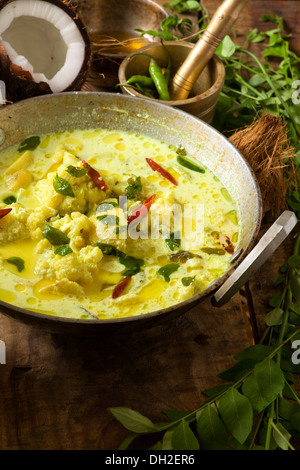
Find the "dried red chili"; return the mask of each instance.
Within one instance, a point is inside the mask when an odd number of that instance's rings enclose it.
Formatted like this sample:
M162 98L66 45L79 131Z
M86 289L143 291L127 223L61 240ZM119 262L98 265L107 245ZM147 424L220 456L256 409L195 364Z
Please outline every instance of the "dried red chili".
M123 278L115 287L112 294L112 298L118 298L124 291L126 287L127 287L131 280L131 276L126 276L128 277Z
M10 211L11 213L12 208L9 208L5 209L1 209L0 212L0 219L7 215Z
M141 204L139 205L129 214L128 219L128 225L129 225L134 221L138 222L139 221L145 217L146 217L154 200L156 196L156 193L148 198Z
M151 159L147 158L146 159L146 160L149 165L153 170L158 172L165 178L171 182L172 184L177 185L177 182L173 176L166 170L157 163Z
M95 185L96 186L101 189L101 190L106 191L109 189L107 185L101 176L98 171L91 167L87 162L80 158L80 160L82 163L84 167L89 167L87 174L91 179Z

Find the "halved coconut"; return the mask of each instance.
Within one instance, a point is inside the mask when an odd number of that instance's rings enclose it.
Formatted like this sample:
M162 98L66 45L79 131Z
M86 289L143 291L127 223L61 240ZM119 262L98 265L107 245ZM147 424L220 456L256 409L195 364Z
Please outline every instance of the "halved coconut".
M89 38L85 28L81 20L73 9L59 0L8 0L0 3L0 39L12 64L22 70L27 72L35 83L46 83L53 93L80 89L89 69L91 58L91 50Z

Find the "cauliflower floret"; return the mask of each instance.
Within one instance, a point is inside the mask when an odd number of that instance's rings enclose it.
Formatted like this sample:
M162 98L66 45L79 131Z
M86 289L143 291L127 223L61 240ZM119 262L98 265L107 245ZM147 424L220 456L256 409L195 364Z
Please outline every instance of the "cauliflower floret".
M66 169L70 166L77 168L80 167L80 161L73 155L63 149L56 153L56 156L58 163L62 162L56 169L56 171L51 171L52 167L45 177L36 183L36 194L40 201L45 205L55 209L62 215L69 214L75 211L84 213L87 209L91 208L88 206L101 202L105 197L105 192L95 186L88 175L77 177L69 173ZM53 184L56 175L69 183L75 196L64 195L56 191Z
M45 245L45 249L42 253L40 245L39 251L40 255L35 267L35 274L44 277L61 281L66 279L70 281L82 283L89 283L93 281L93 275L99 268L103 256L101 250L97 247L85 247L80 251L78 256L73 252L64 256L56 255L53 248Z
M35 210L29 215L26 223L27 227L31 232L34 231L45 223L45 220L55 216L56 214L56 210L50 207L44 206L42 206Z
M0 243L5 244L10 242L28 237L30 233L26 225L27 219L31 212L31 210L23 207L17 203L11 204L12 211L7 214L7 215L0 219Z
M53 181L55 177L56 173L50 171L46 177L38 181L36 185L36 195L42 204L48 207L50 207L58 211L60 206L64 199L63 195L56 192L53 186Z
M77 296L84 295L84 291L83 287L78 284L77 282L71 281L67 279L62 279L40 289L39 292L44 294L49 293L53 293L69 295L73 295Z

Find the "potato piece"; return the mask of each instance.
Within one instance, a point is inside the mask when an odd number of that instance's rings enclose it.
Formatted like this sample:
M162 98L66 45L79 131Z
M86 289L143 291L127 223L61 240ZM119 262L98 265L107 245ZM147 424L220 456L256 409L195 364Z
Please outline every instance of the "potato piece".
M33 156L31 152L30 151L26 151L22 156L18 158L15 162L6 169L5 173L6 175L10 175L18 171L23 169L27 169L33 162Z
M6 180L6 187L11 191L16 191L21 188L27 188L32 181L33 180L33 176L32 175L28 170L24 169L20 169L14 173Z

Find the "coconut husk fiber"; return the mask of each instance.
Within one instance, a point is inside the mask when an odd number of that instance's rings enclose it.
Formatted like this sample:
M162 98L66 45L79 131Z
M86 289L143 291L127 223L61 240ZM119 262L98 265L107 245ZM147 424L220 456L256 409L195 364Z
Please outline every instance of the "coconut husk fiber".
M293 163L294 149L290 147L285 125L279 117L268 114L264 114L250 125L236 132L228 138L231 142L241 153L248 162L256 175L262 193L263 207L264 212L270 211L274 216L278 216L286 207L286 195L290 180L293 175ZM292 172L286 172L287 167L292 168Z

